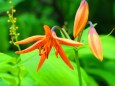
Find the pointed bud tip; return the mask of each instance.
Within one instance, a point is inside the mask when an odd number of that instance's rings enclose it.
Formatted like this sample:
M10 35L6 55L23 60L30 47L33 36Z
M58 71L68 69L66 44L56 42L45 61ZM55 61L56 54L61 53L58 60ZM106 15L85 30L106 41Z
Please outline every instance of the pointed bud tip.
M101 63L103 61L103 57L99 58L97 58Z
M19 42L15 42L14 45L17 45L18 43Z
M98 60L102 62L103 60L103 55L99 57L98 56Z
M48 25L44 25L43 28L46 29L44 28L49 28L49 26Z
M19 51L16 51L15 54L19 54Z
M74 69L73 65L71 69L74 70Z
M39 70L39 68L37 68L36 71L37 73Z
M94 28L94 27L91 21L88 21L88 22L90 26L90 28Z
M84 2L86 2L86 0L81 0Z
M104 59L100 59L101 63L103 60Z

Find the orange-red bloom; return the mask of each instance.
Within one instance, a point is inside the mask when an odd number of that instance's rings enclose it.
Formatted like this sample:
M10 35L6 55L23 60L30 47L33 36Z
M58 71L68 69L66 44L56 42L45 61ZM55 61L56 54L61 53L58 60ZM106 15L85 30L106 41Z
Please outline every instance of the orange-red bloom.
M76 13L75 20L74 19L74 24L73 35L75 39L77 35L82 31L86 24L88 20L89 11L88 6L88 4L86 0L82 0L80 5Z
M41 56L40 61L38 65L37 71L38 71L44 62L47 57L48 59L48 56L52 47L53 47L57 50L56 51L55 53L57 57L58 55L59 54L65 63L72 69L74 69L66 55L62 48L60 44L62 44L70 46L81 46L84 44L77 42L76 42L72 40L62 38L58 38L55 33L54 31L50 30L50 28L46 25L44 25L45 34L47 34L43 36L41 35L33 36L23 40L17 42L14 44L26 44L31 42L38 41L31 46L26 49L20 51L16 51L17 54L21 54L26 53L32 51L36 49L39 49L39 55Z
M91 22L90 23L91 26L88 33L88 41L90 48L92 52L96 57L98 59L101 61L103 60L103 55L101 42L99 38L98 34L93 26Z

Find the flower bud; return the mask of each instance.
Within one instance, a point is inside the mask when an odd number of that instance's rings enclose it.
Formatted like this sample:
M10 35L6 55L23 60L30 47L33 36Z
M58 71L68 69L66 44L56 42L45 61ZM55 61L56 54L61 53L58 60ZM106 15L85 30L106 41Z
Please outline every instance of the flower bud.
M93 23L89 22L90 26L90 28L88 34L88 40L89 46L92 52L97 59L101 61L103 60L103 55L101 42L99 38L99 36L92 24Z
M89 11L88 4L86 0L82 0L80 5L76 13L75 19L74 22L74 26L73 35L75 39L77 35L82 31L86 24L88 20Z

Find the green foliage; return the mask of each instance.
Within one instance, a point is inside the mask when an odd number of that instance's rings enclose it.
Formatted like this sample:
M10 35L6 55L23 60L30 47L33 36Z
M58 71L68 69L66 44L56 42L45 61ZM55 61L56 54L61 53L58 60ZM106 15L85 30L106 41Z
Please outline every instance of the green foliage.
M94 56L92 54L88 46L81 48L79 51L80 54L79 55L81 58L81 63L87 73L94 77L99 83L99 81L102 82L106 82L104 83L108 84L108 86L115 86L115 84L112 82L114 82L115 72L114 67L115 69L114 63L115 65L115 55L114 57L115 49L114 51L115 44L114 46L115 41L114 37L110 36L107 36L104 35L100 36L102 43L103 48L104 60L103 62L98 62Z
M8 86L12 85L16 86L18 84L18 80L17 77L16 77L18 72L16 71L18 71L17 68L14 67L14 65L16 61L16 59L5 54L1 53L0 54L0 73L1 83L3 84L7 84Z
M1 17L0 20L0 28L1 26L0 31L0 51L2 51L3 52L8 50L10 45L8 39L9 36L7 35L9 34L8 29L7 18L5 17Z
M18 29L19 33L21 33L20 39L23 39L28 37L32 35L39 34L43 34L43 28L41 27L40 26L39 22L34 15L26 13L24 14L23 14L17 17L18 21L17 20L17 24L19 27L19 31ZM25 32L26 32L26 33L25 34Z
M24 63L24 65L29 72L32 77L35 81L35 82L37 85L38 86L60 86L58 85L63 86L77 86L78 84L78 78L77 71L75 63L72 63L75 69L73 70L72 70L64 63L60 57L56 58L55 53L54 55L54 50L52 50L48 58L44 63L41 69L37 72L36 73L36 69L39 61L40 56L39 58L38 54L38 50L35 50L35 51L25 54L21 55L22 63L23 65ZM84 70L82 69L81 68L82 72L81 70L82 74L82 78L83 86L87 86L87 81L86 83L87 76ZM66 48L67 52L69 49Z
M115 38L111 36L107 36L107 37L103 35L101 37L103 49L104 57L108 59L109 59L113 60L111 59L115 60L115 54L114 56L115 50L115 44L114 44L115 42Z
M9 3L10 0L0 0L0 4L1 8L0 6L0 12L6 12L6 11L11 9L11 5ZM12 0L14 6L15 6L24 0Z
M71 70L63 61L60 57L56 58L55 53L53 48L48 58L44 63L40 70L37 73L36 70L40 57L39 56L38 50L36 50L26 54L22 54L20 57L22 61L18 63L17 58L18 56L14 54L13 50L14 48L9 43L10 40L9 31L10 24L7 23L8 17L7 19L5 12L11 9L11 5L9 4L9 0L0 0L0 52L4 52L5 53L0 53L0 86L18 86L19 84L19 78L21 78L21 81L20 86L74 86L78 86L78 74L76 65L75 60L75 54L73 48L74 47L69 47L62 45L63 48L75 69ZM72 39L72 37L74 17L77 10L79 6L81 0L54 0L56 1L50 0L32 0L34 1L28 0L12 0L14 8L15 8L17 13L13 16L17 18L17 20L16 25L20 28L16 31L20 33L19 40L26 38L33 35L40 35L44 34L43 25L49 25L52 29L52 26L56 25L60 26L64 24L64 22L67 23L66 28L66 29ZM82 78L83 86L115 86L114 80L115 76L115 54L114 56L115 50L115 37L111 36L101 35L100 38L102 42L104 59L103 62L99 62L92 54L88 45L87 41L88 27L83 33L82 37L81 42L85 44L85 46L81 47L78 48L80 61ZM102 1L96 0L88 0L90 13L89 20L91 20L98 23L96 27L97 31L100 33L109 33L111 29L115 26L113 20L114 22L115 16L115 4L114 0L107 0L109 1L103 0ZM113 31L113 36L115 32L115 31ZM22 47L22 49L26 47L20 46ZM57 34L60 36L59 32ZM20 76L19 74L20 71Z

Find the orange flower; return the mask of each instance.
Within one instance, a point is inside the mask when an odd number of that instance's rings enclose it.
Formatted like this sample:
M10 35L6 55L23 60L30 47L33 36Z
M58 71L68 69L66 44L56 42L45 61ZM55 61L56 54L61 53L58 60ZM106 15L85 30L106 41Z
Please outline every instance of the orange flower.
M74 22L74 26L73 35L75 39L77 35L82 31L86 24L88 20L89 11L88 6L88 4L86 0L82 0L80 5L76 13L75 19Z
M98 59L101 61L103 60L103 55L101 42L99 38L98 34L93 26L91 22L89 22L90 26L90 29L88 33L88 41L90 48L92 52L96 57Z
M38 65L37 71L38 71L44 62L47 57L48 59L48 56L52 47L54 47L56 50L56 56L58 56L58 54L59 54L65 63L72 69L74 69L66 55L62 48L60 44L62 44L70 46L81 46L84 44L77 42L76 42L72 40L62 38L58 38L55 33L54 31L50 30L50 28L46 25L44 25L45 34L46 34L45 36L39 35L41 36L37 35L39 36L33 36L28 38L21 41L15 42L15 44L26 44L31 42L38 41L31 46L26 49L20 51L16 51L17 54L21 54L26 53L32 51L36 49L39 49L39 55L41 56L40 61Z

